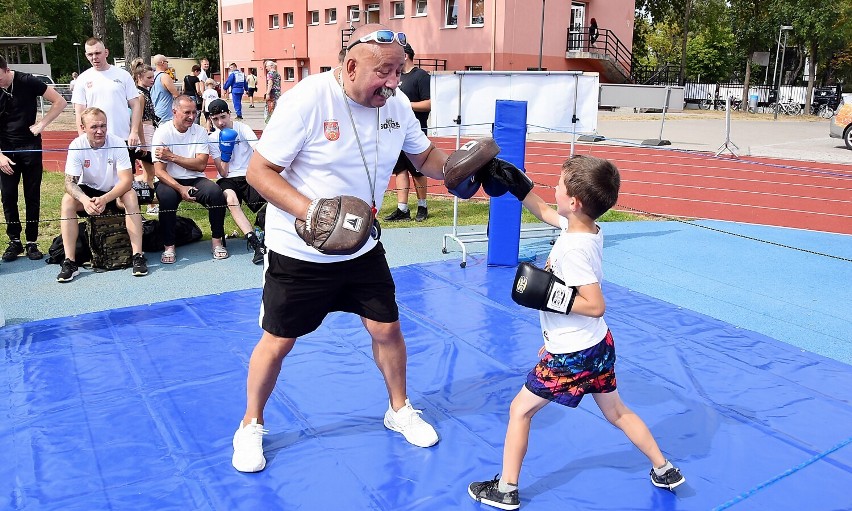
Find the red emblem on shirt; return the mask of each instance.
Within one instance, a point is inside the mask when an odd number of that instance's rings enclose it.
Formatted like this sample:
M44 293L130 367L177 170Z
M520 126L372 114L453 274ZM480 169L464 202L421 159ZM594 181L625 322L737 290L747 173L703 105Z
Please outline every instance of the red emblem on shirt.
M324 121L324 129L325 137L330 141L334 141L338 140L340 136L339 125L338 121L334 120Z
M90 160L86 159L85 161L84 159L84 165L83 163L84 168L89 168L91 163L90 164Z

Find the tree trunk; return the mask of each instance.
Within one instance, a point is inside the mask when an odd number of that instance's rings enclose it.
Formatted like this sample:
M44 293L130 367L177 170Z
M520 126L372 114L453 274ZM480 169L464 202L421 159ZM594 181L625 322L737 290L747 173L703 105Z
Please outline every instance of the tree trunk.
M92 18L92 35L100 39L106 43L107 30L106 25L106 15L105 0L89 0L89 4Z
M683 31L683 36L681 44L681 59L679 77L679 85L684 86L685 84L685 71L687 55L687 45L689 29L689 21L691 16L691 12L693 4L693 0L686 0L685 5L685 9Z
M151 2L147 2L146 8L140 24L139 49L139 55L145 63L150 63L151 57L151 10L152 12Z
M743 89L741 103L741 111L748 111L749 90L750 86L751 64L751 53L746 59L746 66L743 83Z
M122 24L123 34L123 40L125 63L125 69L129 70L131 62L140 55L139 42L139 21L132 21Z
M810 56L808 64L808 81L806 91L804 112L809 113L811 112L811 107L814 85L816 69L816 57L818 48L818 44L816 41L812 41L810 47Z

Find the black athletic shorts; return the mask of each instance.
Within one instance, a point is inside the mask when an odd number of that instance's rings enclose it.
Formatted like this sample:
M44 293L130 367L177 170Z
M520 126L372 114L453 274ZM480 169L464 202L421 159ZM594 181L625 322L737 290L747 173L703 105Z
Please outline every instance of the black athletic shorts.
M228 177L218 179L216 182L223 191L229 189L235 192L239 201L245 202L251 211L255 213L267 202L253 187L251 187L244 176Z
M349 261L326 263L306 262L269 251L267 255L268 261L264 276L262 303L259 322L263 330L279 337L292 338L303 336L317 329L327 314L334 311L350 312L377 322L391 323L400 319L395 296L395 285L380 241L370 252Z
M106 194L108 191L103 191L90 187L86 185L79 185L79 187L87 196L91 198L100 197ZM106 204L105 211L110 210L119 211L116 200L114 199ZM85 210L78 211L78 216L83 217L88 217L89 215Z
M396 164L393 170L393 175L396 175L404 171L408 171L412 177L421 177L424 175L418 171L411 162L404 152L400 152L400 155Z

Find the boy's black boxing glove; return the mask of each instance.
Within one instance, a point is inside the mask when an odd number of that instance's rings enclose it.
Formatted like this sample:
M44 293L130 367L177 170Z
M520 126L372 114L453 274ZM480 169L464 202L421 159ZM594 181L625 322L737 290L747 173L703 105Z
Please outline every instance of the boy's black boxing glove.
M533 183L525 173L512 164L499 158L495 158L477 172L476 179L482 182L482 188L490 197L500 197L508 191L522 202L525 198L534 187Z
M295 219L295 230L307 245L311 246L323 254L336 255L347 255L355 253L365 245L369 237L373 224L372 208L365 201L353 196L339 196L332 198L314 199L308 208L305 220Z
M567 286L563 281L551 273L540 269L529 263L521 263L517 269L512 291L512 299L520 305L542 311L566 314L570 313L576 293L576 288Z

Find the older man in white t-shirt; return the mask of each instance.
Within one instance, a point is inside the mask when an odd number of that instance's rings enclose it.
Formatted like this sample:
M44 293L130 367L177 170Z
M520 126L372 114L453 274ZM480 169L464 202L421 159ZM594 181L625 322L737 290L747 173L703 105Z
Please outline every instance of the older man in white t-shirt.
M61 264L57 282L70 282L80 271L75 261L78 232L77 213L84 211L90 216L102 215L111 204L126 211L126 224L132 248L132 275L143 276L148 274L147 262L142 251L142 223L137 196L132 187L133 179L128 153L122 139L108 133L107 116L100 108L90 107L81 112L81 129L83 133L71 142L65 167L65 191L61 204L61 231L66 258Z
M182 95L174 99L172 108L173 118L158 127L153 138L155 175L159 179L156 188L160 211L159 216L164 249L160 262L170 265L176 261L175 245L175 231L178 205L184 200L198 203L208 209L208 216L211 228L213 259L226 259L229 255L224 243L224 221L226 213L226 200L221 188L205 176L205 171L209 156L207 130L194 123L197 113L195 101L188 96Z
M135 163L137 148L145 144L142 123L144 101L131 76L126 70L109 64L107 60L109 53L100 39L90 38L84 45L86 57L93 66L80 74L76 81L71 100L74 105L78 134L82 136L83 132L80 116L87 107L96 107L102 110L109 120L109 134L116 136L128 144L132 170Z

